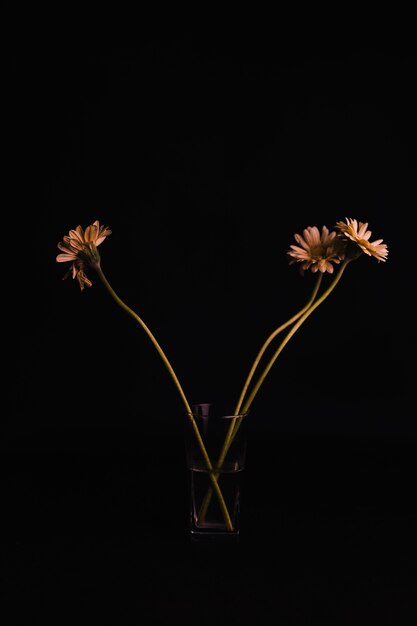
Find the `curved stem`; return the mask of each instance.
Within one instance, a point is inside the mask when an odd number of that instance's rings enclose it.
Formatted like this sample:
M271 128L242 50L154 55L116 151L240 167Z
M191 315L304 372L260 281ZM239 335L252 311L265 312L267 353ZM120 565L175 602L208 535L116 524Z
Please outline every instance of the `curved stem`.
M276 335L295 321L293 326L281 343L263 371L252 391L247 401L244 404L241 412L241 401L244 396L242 392L235 413L237 419L232 422L226 437L220 456L223 462L233 440L244 418L240 416L247 414L252 403L255 397L271 368L274 363L283 349L295 333L310 315L330 294L334 289L340 280L344 271L350 260L345 260L341 266L333 281L324 293L314 302L321 280L321 276L319 276L308 304L301 311L271 334L261 349L255 362L257 366L267 346ZM208 489L200 510L205 514L209 505L212 495L212 490ZM255 364L252 368L247 380L251 379L255 370ZM215 469L222 466L219 461ZM216 471L217 479L220 473ZM245 390L249 385L245 385ZM241 414L239 417L239 410Z
M322 273L317 278L313 291L306 305L292 317L272 332L264 343L259 352L246 379L245 383L236 406L234 414L238 415L248 388L261 359L267 348L275 337L299 318L311 305L314 301L319 290L322 279Z
M128 306L123 302L113 289L104 274L100 266L98 266L96 270L102 282L110 294L119 306L135 319L142 327L147 334L162 359L172 378L184 404L187 412L191 412L191 409L181 385L168 359L155 337L142 319Z
M333 281L327 289L304 313L293 326L281 343L263 371L252 391L249 397L244 404L243 412L247 412L249 409L256 395L275 361L286 345L300 327L316 308L321 305L334 289L340 280L344 271L350 260L345 260L341 266Z
M316 281L311 295L305 306L288 320L272 332L268 337L262 346L257 355L246 379L234 411L236 419L232 419L216 465L216 476L217 480L220 474L217 470L222 467L228 451L239 428L243 418L239 413L243 401L255 372L266 350L275 337L302 316L315 300L322 281L322 274L320 273ZM212 495L213 491L210 487L206 493L200 508L199 517L204 520Z
M194 419L191 408L176 374L167 357L155 337L142 319L128 306L123 302L113 289L104 274L99 263L94 268L106 289L119 306L136 320L141 326L147 334L160 356L168 371L171 376L185 406L186 412L189 418L204 459L208 469L212 486L216 493L227 526L229 530L233 530L233 525L215 474L214 469L202 439L197 425Z

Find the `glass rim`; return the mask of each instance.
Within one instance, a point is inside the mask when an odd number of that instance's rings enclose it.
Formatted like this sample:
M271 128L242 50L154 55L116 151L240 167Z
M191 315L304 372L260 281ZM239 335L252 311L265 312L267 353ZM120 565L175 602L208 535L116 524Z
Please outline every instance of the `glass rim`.
M194 418L204 418L225 419L230 420L234 419L247 417L249 413L249 409L244 412L240 411L239 413L235 414L224 408L221 404L213 403L196 403L192 405L192 410L186 413Z

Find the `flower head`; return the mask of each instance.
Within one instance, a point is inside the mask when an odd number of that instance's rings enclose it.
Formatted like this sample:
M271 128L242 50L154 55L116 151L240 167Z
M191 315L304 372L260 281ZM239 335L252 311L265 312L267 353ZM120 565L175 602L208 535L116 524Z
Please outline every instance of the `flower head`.
M318 271L323 272L333 273L334 269L333 264L339 264L343 257L345 247L341 239L336 236L336 231L329 232L327 227L323 226L321 231L315 226L309 226L303 230L303 236L295 233L294 238L299 245L292 244L287 254L291 257L290 264L298 262L302 263L301 269L306 270L310 269L314 273Z
M87 265L94 268L98 266L100 262L100 256L97 247L104 241L107 236L111 234L111 230L104 226L100 226L98 219L93 224L89 225L85 230L79 225L74 229L69 231L68 235L64 236L63 241L58 243L58 248L63 252L57 255L56 262L71 263L69 271L63 277L65 280L71 273L73 279L77 278L81 291L86 287L91 287L92 283L85 274L85 269Z
M384 239L379 239L372 242L369 241L373 231L368 230L368 223L359 222L355 219L349 218L345 218L346 222L340 221L336 222L336 227L345 241L352 242L358 246L361 252L374 257L379 261L386 261L388 254L388 249L386 244L382 243Z

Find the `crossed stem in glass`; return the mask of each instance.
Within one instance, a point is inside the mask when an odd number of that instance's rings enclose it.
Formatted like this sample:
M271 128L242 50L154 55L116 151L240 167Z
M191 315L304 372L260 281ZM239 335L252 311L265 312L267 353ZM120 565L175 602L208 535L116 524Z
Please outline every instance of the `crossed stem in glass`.
M348 262L344 262L335 278L327 290L316 300L323 274L318 275L313 291L307 303L301 310L270 334L260 350L247 377L234 412L235 419L232 419L219 456L214 468L209 469L211 475L213 472L217 486L221 469L235 437L254 399L267 375L278 357L291 338L309 316L328 296L338 283ZM249 395L247 395L250 384L264 354L273 339L291 325L293 325L274 353L265 367ZM212 485L207 491L198 512L198 518L200 525L204 522L213 494ZM229 512L223 508L225 522L229 529L233 530Z
M208 454L191 409L180 383L167 357L152 332L140 317L120 299L107 280L101 268L101 264L97 263L94 267L105 287L117 304L136 320L142 327L154 345L170 374L186 408L195 435L207 467L211 484L206 493L198 514L199 523L203 522L214 493L218 499L224 520L228 529L233 532L233 524L222 493L218 483L220 472L231 445L254 399L271 368L282 351L291 338L304 322L313 312L330 294L338 283L349 261L345 260L340 267L330 286L317 298L323 275L319 273L312 293L307 303L301 310L271 333L261 348L255 360L247 377L234 412L235 419L232 419L219 456L214 466ZM290 326L292 326L264 368L261 374L249 393L249 388L255 373L266 350L275 337Z

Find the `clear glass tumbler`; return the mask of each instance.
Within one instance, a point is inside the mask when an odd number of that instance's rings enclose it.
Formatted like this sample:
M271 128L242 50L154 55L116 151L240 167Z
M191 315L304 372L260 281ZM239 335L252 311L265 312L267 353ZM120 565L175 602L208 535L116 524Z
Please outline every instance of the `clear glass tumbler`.
M239 539L242 487L246 456L246 414L233 415L233 413L218 410L215 404L198 404L192 406L192 412L186 415L186 429L185 444L189 483L190 513L190 533L192 541L221 540L233 541Z

